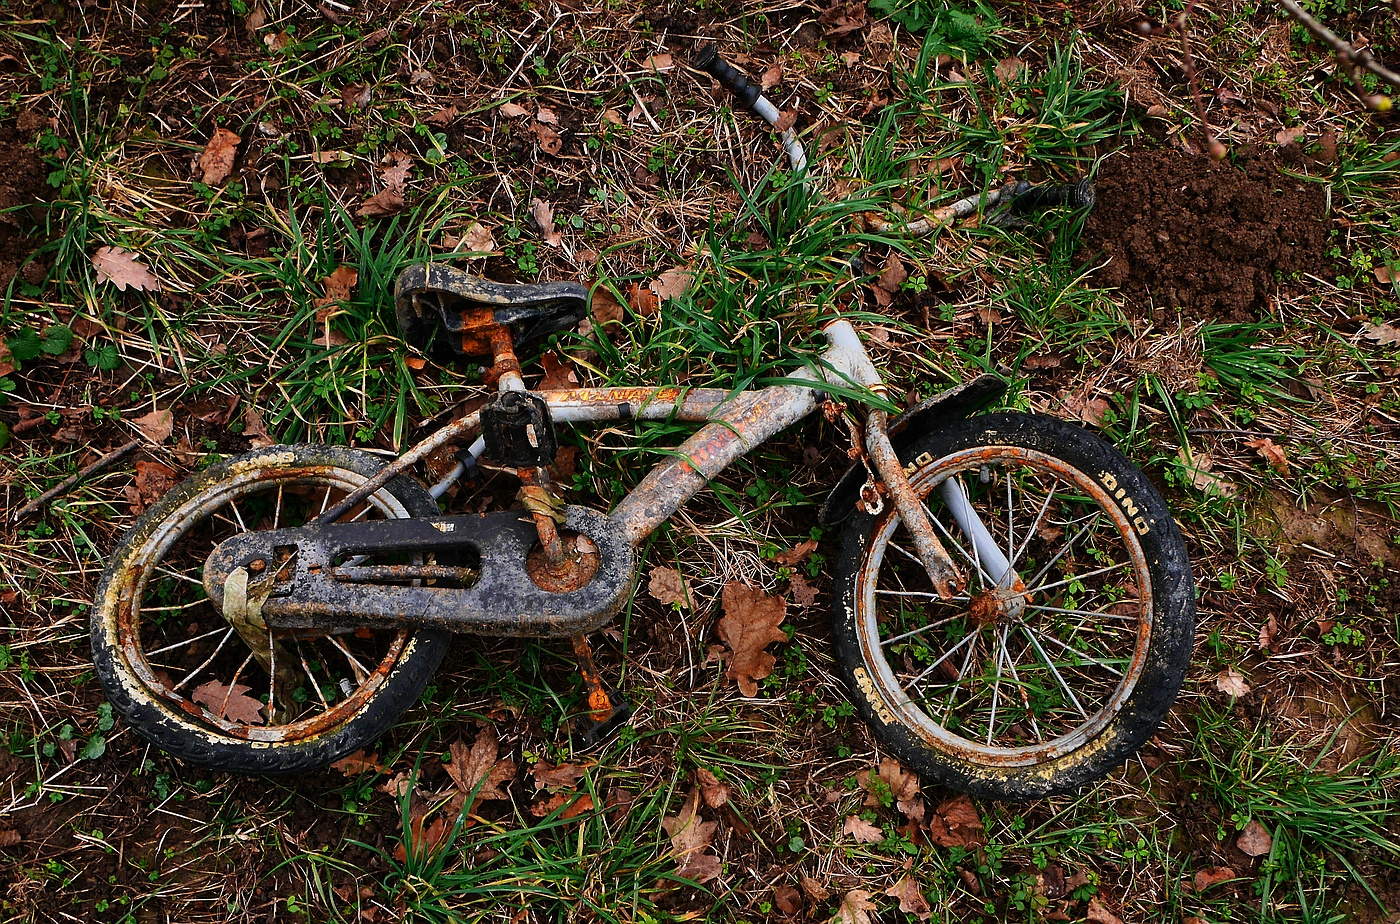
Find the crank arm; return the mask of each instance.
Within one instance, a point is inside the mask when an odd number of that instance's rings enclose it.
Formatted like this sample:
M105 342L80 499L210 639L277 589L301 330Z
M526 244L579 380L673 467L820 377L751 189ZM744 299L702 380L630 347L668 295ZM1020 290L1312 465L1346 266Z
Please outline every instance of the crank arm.
M238 534L217 546L204 565L204 587L215 606L221 607L227 578L239 567L255 574L272 573L275 585L261 607L261 617L274 631L331 630L347 626L386 628L416 626L500 636L568 636L592 631L607 622L625 602L632 588L635 554L608 518L589 508L566 506L564 529L579 536L589 556L596 556L597 570L575 587L544 589L532 576L530 554L539 540L533 523L514 511L475 516L420 518L315 525ZM359 557L378 553L417 559L401 564L366 563ZM456 565L453 557L480 559L475 568ZM426 562L434 553L446 563Z

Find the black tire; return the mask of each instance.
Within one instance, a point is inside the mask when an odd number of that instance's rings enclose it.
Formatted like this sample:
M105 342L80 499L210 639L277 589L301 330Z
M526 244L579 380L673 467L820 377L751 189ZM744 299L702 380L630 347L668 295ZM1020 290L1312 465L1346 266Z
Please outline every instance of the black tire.
M230 458L183 482L140 517L115 551L98 591L90 625L96 673L113 707L136 732L171 755L196 765L245 774L285 775L323 766L379 738L417 699L445 653L451 637L446 631L410 630L371 632L350 627L330 633L275 636L285 664L291 660L298 687L269 705L267 695L277 692L241 634L225 621L203 590L202 563L217 543L245 529L297 525L345 495L383 468L382 460L345 448L301 445L273 447ZM438 515L437 504L420 484L401 476L372 496L349 516L405 517ZM209 681L232 693L213 704Z
M1143 474L1109 444L1079 428L1045 416L994 414L964 420L921 437L900 453L907 474L936 524L935 532L970 579L959 600L938 600L893 504L876 516L858 510L846 526L835 578L834 630L838 665L858 712L892 754L925 777L982 797L1021 800L1065 792L1102 777L1129 758L1153 733L1178 695L1191 655L1195 622L1194 587L1184 542L1163 500ZM945 499L958 500L943 482L960 487L987 526L990 539L1013 565L1008 580L957 524Z

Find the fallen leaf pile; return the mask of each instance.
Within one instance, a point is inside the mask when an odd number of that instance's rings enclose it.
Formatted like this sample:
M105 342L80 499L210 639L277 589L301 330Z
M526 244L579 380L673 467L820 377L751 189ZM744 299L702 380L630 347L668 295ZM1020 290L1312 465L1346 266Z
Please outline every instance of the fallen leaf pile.
M717 624L718 635L730 648L726 675L736 681L742 694L748 697L758 696L757 681L770 676L777 658L763 650L771 643L788 641L788 636L780 627L785 618L786 604L782 598L769 596L760 589L735 581L724 586L722 597L724 615Z

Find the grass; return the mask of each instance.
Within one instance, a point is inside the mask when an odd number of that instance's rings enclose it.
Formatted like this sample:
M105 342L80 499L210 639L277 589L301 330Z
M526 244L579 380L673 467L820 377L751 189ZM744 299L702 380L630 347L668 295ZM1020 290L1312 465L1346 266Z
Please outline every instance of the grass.
M690 26L630 2L562 17L522 4L326 14L265 4L266 24L249 28L242 4L138 20L1 12L0 131L32 112L45 119L31 134L50 181L32 238L45 278L18 277L6 287L0 329L18 367L0 378L6 512L130 437L152 407L175 409L177 432L142 458L185 472L244 447L259 420L276 439L333 441L391 453L486 392L474 366L424 364L396 339L389 286L408 262L442 259L501 280L578 279L620 300L676 265L694 274L686 295L550 342L586 385L650 382L733 388L765 384L811 362L822 322L840 312L863 325L897 407L983 370L1009 379L1008 405L1067 417L1076 392L1109 402L1100 428L1162 487L1191 544L1202 614L1196 659L1180 704L1142 756L1084 792L1027 806L978 804L985 845L942 847L861 786L883 757L834 678L826 615L834 536L815 525L817 504L848 461L843 428L815 420L735 467L650 542L644 566L679 570L692 605L663 605L641 588L597 647L601 668L637 705L633 724L598 754L576 753L567 724L581 697L571 658L557 643L461 639L420 703L376 750L393 774L318 773L272 785L179 766L106 716L87 654L86 611L107 555L131 520L132 470L121 467L84 483L38 518L0 533L0 845L4 923L102 915L108 920L424 920L766 921L797 894L802 918L828 920L851 890L868 890L881 920L909 920L888 890L910 875L940 921L1082 919L1096 903L1126 921L1376 921L1395 911L1394 743L1388 730L1400 629L1395 586L1399 353L1361 336L1360 322L1395 323L1400 299L1375 273L1393 263L1396 130L1361 113L1273 36L1271 13L1224 7L1197 23L1222 138L1271 148L1281 124L1304 126L1304 155L1287 169L1330 188L1335 232L1320 276L1287 280L1257 320L1155 326L1074 257L1082 216L1056 215L1012 231L965 221L926 238L868 231L860 216L916 214L1016 178L1067 180L1124 145L1190 138L1190 102L1170 76L1174 53L1104 19L1101 9L977 8L892 3L888 45L870 28L835 37L748 5L711 29L752 75L782 69L770 97L793 109L814 165L810 186L789 175L773 137L684 69ZM415 773L424 794L448 790L442 753L489 723L519 769L504 799L452 820L437 851L394 859L417 804L382 788L396 773ZM757 698L743 699L710 653L722 586L738 579L787 596L789 636ZM581 431L570 497L606 507L689 428L663 422ZM679 813L704 770L730 785L733 814L701 807L723 872L702 888L683 882L661 821ZM543 761L589 764L575 791L595 805L575 818L545 809L527 769ZM89 258L104 244L139 252L165 291L124 293L96 280ZM384 220L358 217L393 151L413 155L405 212ZM231 181L205 187L191 167L217 123L243 139ZM889 306L877 305L870 284L892 254L910 275ZM322 312L323 278L342 265L359 273L350 297ZM1234 845L1250 819L1270 829L1272 853L1249 859ZM1195 486L1182 452L1236 489L1230 497ZM450 500L459 513L514 491L493 482ZM1214 684L1227 667L1244 673L1254 693L1233 703ZM531 213L533 199L551 202L562 246L550 246ZM808 537L824 540L814 557L790 567L776 557ZM490 255L462 255L473 223L492 232ZM1196 892L1196 873L1229 866L1238 878ZM869 845L842 833L853 815L880 830ZM1288 458L1281 472L1250 444L1269 438ZM561 157L541 152L537 125L563 136ZM1393 53L1394 34L1365 22L1377 54ZM815 606L796 602L794 573L817 586ZM955 794L925 787L930 814ZM644 62L668 52L677 66L657 73Z

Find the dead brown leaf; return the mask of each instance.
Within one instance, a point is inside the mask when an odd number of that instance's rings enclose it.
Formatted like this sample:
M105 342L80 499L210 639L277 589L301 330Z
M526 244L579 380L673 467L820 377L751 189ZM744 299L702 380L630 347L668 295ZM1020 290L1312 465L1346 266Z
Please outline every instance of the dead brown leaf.
M156 410L131 421L149 441L156 444L162 443L172 434L174 426L173 414L170 409Z
M364 201L356 212L357 217L366 218L377 218L388 217L403 211L406 206L406 202L402 193L392 189L386 189Z
M264 724L262 713L263 705L259 700L245 694L252 688L241 684L233 684L231 688L219 682L211 680L195 688L191 694L191 700L204 706L214 715L221 716L235 722L251 725L259 725Z
M1252 448L1276 470L1282 474L1287 474L1289 470L1289 462L1284 450L1267 437L1263 437L1247 441L1245 445Z
M670 838L680 874L699 883L711 881L720 875L721 865L717 857L707 852L717 827L717 822L703 822L698 814L700 792L698 788L691 791L678 815L663 818L661 824L663 829Z
M1211 867L1199 871L1195 874L1193 882L1195 891L1200 893L1220 883L1235 879L1236 875L1234 870L1229 867Z
M497 759L499 743L495 730L490 726L485 726L479 733L470 748L462 741L453 742L449 749L451 760L446 766L447 771L461 793L469 794L480 784L476 797L477 801L509 799L508 794L501 788L514 778L516 765L508 758Z
M793 603L804 608L811 607L816 603L817 595L816 587L811 583L800 573L793 573L789 580L789 590Z
M1382 264L1373 268L1372 272L1378 282L1385 284L1389 284L1395 280L1395 274L1390 265Z
M930 906L925 896L910 876L907 874L883 893L888 896L899 899L899 910L908 913L913 914L921 921L930 919L932 915Z
M1265 624L1261 627L1258 638L1258 647L1262 650L1267 650L1272 651L1274 647L1277 634L1279 629L1275 615L1270 615Z
M1091 396L1087 387L1062 396L1063 406L1067 413L1086 424L1095 427L1102 426L1111 408L1111 403L1104 399Z
M826 900L830 897L830 893L819 881L803 875L800 880L800 884L803 892L814 901L820 902Z
M886 791L897 801L906 801L919 797L920 787L917 776L904 770L897 760L886 758L881 761L879 767L857 777L857 784L868 793L863 804L867 807L878 807L884 804L881 797Z
M871 893L864 890L856 889L848 892L843 896L837 911L832 920L832 924L871 924L871 919L868 912L876 910L876 906L869 901Z
M563 361L556 352L551 351L541 355L541 362L544 372L543 376L537 387L538 390L566 390L578 388L579 384L577 377L571 365Z
M963 794L939 804L928 823L930 839L941 846L972 848L981 846L985 841L983 824L977 811L969 796Z
M19 832L13 829L0 830L0 848L6 848L15 846L21 843L22 838Z
M773 124L773 129L778 132L785 132L794 127L797 117L797 110L784 110L780 112L778 119Z
M530 772L535 782L536 791L543 788L553 792L574 786L586 774L587 768L581 765L570 763L555 765L543 761L532 766Z
M1243 675L1233 667L1228 667L1216 676L1215 685L1219 691L1234 698L1239 698L1249 694L1251 689Z
M659 301L679 297L687 290L693 279L693 274L685 267L674 267L665 271L649 283L648 287Z
M143 511L153 502L166 494L179 483L180 477L174 470L160 463L142 460L135 463L136 476L132 485L127 488L125 493L134 515Z
M672 55L668 53L663 53L648 57L644 64L647 69L659 73L664 73L674 69L674 64Z
M884 833L880 827L855 815L848 815L843 828L843 834L852 837L859 843L871 844L881 842L884 838Z
M809 539L802 542L796 546L775 555L773 560L781 566L792 567L807 559L818 547L818 543L814 540Z
M462 240L468 250L477 253L492 253L496 247L491 231L479 222L473 222L466 230Z
M1086 920L1095 924L1125 924L1122 920L1113 914L1095 898L1090 898L1086 913Z
M803 905L802 893L797 887L789 885L779 885L774 887L773 892L774 897L773 901L776 908L784 915L791 916L796 915L801 912Z
M562 151L562 138L557 132L542 123L535 123L530 126L536 136L541 151L547 155L556 156Z
M537 111L535 117L538 122L546 124L555 125L559 124L558 118L554 111L544 106L540 106Z
M323 323L335 314L334 308L348 303L352 291L358 281L358 270L346 265L341 265L321 280L326 293L323 298L314 299L312 303L316 310L316 320Z
M787 641L788 636L780 627L785 617L786 604L781 598L769 596L760 589L735 581L725 585L722 595L724 615L718 622L717 629L719 635L733 653L725 675L735 680L744 696L752 697L758 694L757 681L770 675L776 662L775 657L764 650L770 643Z
M502 103L498 108L500 112L505 116L509 118L516 118L529 115L529 110L523 106L512 102Z
M272 439L260 414L251 406L246 409L244 417L244 429L243 434L245 438L249 439L252 448L257 449L266 448L276 444L276 440Z
M223 183L232 171L241 139L239 135L223 127L219 127L206 145L198 160L198 166L202 173L202 183L212 186Z
M642 286L638 283L632 283L628 286L627 297L634 312L641 317L650 317L656 315L659 310L660 302L656 295L650 288Z
M1204 493L1216 493L1225 498L1235 497L1238 493L1238 487L1214 473L1214 462L1211 456L1205 453L1190 454L1184 445L1178 452L1178 458L1185 473L1193 486Z
M1361 327L1362 335L1365 339L1373 341L1381 345L1391 345L1400 344L1400 329L1393 324L1387 323L1377 325L1364 321Z
M1276 133L1275 138L1276 142L1281 146L1285 146L1296 143L1298 140L1306 135L1306 128L1299 126L1289 128L1285 128Z
M764 71L760 78L760 85L763 90L769 90L776 86L781 82L783 73L781 66L775 65Z
M1251 819L1241 832L1237 840L1236 845L1240 851L1251 857L1257 857L1266 855L1271 851L1273 842L1270 832L1256 819Z
M838 1L822 12L819 18L820 23L829 27L823 33L825 39L830 39L859 30L868 23L868 14L864 0L855 0L855 2L842 2Z
M388 164L382 169L382 177L386 187L402 194L406 188L409 174L413 165L413 156L400 152L392 152L388 157Z
M1025 63L1018 57L1013 56L1001 59L994 68L995 75L1000 82L1004 84L1014 80L1025 68Z
M373 772L387 774L391 772L390 768L382 764L376 755L367 753L364 749L360 749L345 757L330 764L331 768L336 770L347 776L355 776L367 772Z
M98 249L93 256L92 261L98 283L110 282L123 291L128 288L146 291L161 291L160 282L150 273L149 268L138 262L140 256L117 247L105 246Z
M731 791L729 785L721 781L708 769L700 768L696 774L696 781L700 788L705 804L712 809L719 809L729 802Z
M532 215L540 229L541 237L547 245L555 248L562 246L562 233L555 228L553 206L543 199L532 199L531 206Z
M685 590L684 582L678 570L663 566L656 566L651 570L648 589L649 594L664 605L669 606L678 605L690 609L690 602Z
M591 296L590 307L594 321L600 325L615 324L621 322L624 317L624 308L604 286L597 286Z

